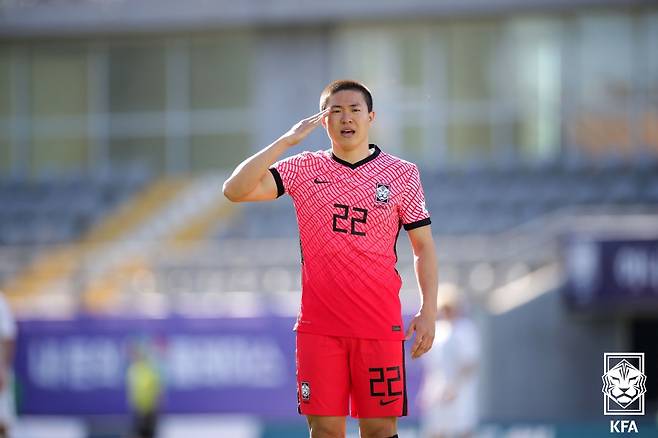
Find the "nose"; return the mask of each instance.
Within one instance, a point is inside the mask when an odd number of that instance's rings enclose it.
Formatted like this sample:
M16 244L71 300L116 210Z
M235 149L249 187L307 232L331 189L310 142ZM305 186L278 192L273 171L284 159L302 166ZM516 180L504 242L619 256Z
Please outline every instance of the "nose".
M352 121L351 115L347 112L346 111L341 113L341 123L348 123Z

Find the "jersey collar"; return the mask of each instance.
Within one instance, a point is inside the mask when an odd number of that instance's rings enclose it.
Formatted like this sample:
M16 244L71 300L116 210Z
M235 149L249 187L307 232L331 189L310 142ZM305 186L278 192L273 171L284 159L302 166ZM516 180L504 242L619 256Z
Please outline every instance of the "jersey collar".
M343 160L338 157L332 152L331 155L333 160L339 163L352 169L355 169L362 165L363 165L375 159L379 155L381 151L376 144L369 144L369 149L373 149L375 151L365 158L355 163L351 163L347 161Z

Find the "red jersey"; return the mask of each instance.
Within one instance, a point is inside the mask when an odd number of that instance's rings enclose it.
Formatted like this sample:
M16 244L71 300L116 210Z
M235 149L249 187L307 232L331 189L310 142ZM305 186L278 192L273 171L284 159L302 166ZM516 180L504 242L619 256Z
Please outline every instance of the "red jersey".
M369 145L373 153L354 165L337 157L330 151L304 152L275 163L270 170L276 182L279 196L286 192L292 197L295 206L300 235L302 262L302 292L301 307L296 326L298 332L347 337L400 340L404 338L399 295L401 279L395 267L397 256L395 247L401 226L408 230L431 224L425 202L418 169L414 164L382 152L376 145Z

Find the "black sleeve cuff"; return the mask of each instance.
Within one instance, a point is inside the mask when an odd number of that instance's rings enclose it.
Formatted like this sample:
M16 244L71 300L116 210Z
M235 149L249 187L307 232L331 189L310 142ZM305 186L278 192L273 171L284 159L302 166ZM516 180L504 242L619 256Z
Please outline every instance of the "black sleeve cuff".
M277 189L277 198L283 195L285 191L282 179L277 169L273 167L269 168L269 170L272 174L276 183Z
M404 224L403 226L406 231L412 230L420 227L429 225L431 224L431 220L429 217L424 219L414 222L408 224Z

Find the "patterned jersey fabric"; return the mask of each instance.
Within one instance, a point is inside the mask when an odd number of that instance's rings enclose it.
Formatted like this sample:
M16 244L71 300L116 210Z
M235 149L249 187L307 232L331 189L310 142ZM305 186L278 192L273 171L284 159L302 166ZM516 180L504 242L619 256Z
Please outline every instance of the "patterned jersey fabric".
M302 259L302 299L296 329L300 332L347 337L400 340L404 338L399 297L401 279L395 267L397 256L395 247L401 226L408 230L431 224L417 167L413 164L383 152L375 145L370 144L371 154L366 158L354 164L339 159L331 151L303 152L278 162L270 169L277 184L278 196L286 192L292 197L295 206L300 235Z

